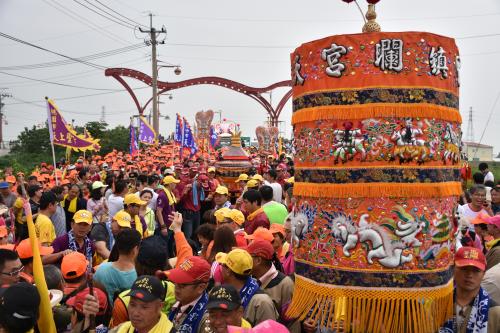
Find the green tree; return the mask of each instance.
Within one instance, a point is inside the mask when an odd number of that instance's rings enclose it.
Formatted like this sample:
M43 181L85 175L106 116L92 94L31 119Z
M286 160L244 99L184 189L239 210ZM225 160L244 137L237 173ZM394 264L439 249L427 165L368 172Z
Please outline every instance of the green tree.
M48 127L39 128L34 126L30 128L25 127L11 147L11 152L7 155L0 158L0 168L3 168L7 166L13 166L15 170L25 171L26 172L30 171L38 164L42 162L52 163L52 154ZM57 160L64 156L64 148L55 146L55 151Z
M114 149L121 151L127 152L129 148L129 128L120 125L112 129L106 131L104 136L102 137L100 142L101 144L101 149L100 154L104 155L110 152Z
M35 166L43 162L52 163L52 154L48 127L39 128L34 126L31 128L25 128L19 135L17 139L13 144L10 153L0 158L0 168L11 166L17 171L31 172ZM86 152L90 153L104 155L115 149L126 152L129 148L129 128L120 125L112 129L107 129L107 124L93 121L87 123L85 127L92 137L100 139L101 149L99 152ZM56 162L65 156L65 147L56 146L55 145ZM83 127L75 128L79 134L83 133ZM78 153L72 153L72 160L80 154Z

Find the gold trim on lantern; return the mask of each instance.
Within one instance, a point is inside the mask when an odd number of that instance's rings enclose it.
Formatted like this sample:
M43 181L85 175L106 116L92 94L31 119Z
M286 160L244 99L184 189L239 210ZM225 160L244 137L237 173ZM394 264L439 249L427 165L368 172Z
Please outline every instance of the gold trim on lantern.
M442 197L457 196L461 195L462 191L461 182L423 183L358 183L336 184L324 183L324 184L296 182L295 183L293 192L294 196L332 198L357 198L368 197L372 198L381 197Z
M439 105L424 103L415 103L411 104L407 103L372 103L368 104L324 106L305 108L299 110L293 113L292 118L292 125L307 122L321 120L355 120L385 117L414 118L424 118L439 119L454 122L462 122L461 116L458 110L454 108L439 106Z

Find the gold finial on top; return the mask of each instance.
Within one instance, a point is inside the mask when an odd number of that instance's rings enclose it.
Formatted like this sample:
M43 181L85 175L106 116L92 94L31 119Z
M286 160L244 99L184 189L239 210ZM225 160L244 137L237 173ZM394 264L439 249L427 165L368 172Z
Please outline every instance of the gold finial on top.
M373 4L369 4L368 6L368 10L365 16L368 21L365 23L362 29L362 32L378 32L382 31L380 26L375 20L377 16L376 12L375 11L375 5Z
M241 147L241 132L238 127L238 129L235 129L234 133L231 134L231 146L236 147Z

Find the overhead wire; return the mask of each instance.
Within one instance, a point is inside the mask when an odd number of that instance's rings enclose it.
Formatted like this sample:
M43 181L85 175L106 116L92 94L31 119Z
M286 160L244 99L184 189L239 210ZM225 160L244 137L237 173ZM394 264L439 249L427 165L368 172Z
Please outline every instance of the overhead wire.
M230 18L206 16L207 17L199 16L188 16L166 15L160 15L157 17L162 17L174 19L211 21L234 22L253 22L284 23L305 23L328 22L333 22L333 19L320 19L316 18L312 19L292 19L270 18L259 19L249 18ZM416 18L384 18L384 21L411 21L434 20L457 19L481 17L496 16L500 15L500 11L495 13L465 15L449 16L440 16ZM360 19L349 19L335 18L334 22L360 22Z
M26 101L22 99L15 97L11 98L22 103L19 104L29 104L34 106L40 108L46 109L46 105L45 102L40 102ZM65 113L73 114L86 115L101 115L101 112L92 112L74 111L65 109L61 110ZM106 112L107 115L114 115L126 112L132 111L135 109L129 109L125 110L117 110L113 112L107 111Z
M60 79L60 81L64 81L93 76L99 73L102 75L102 71L97 69L91 69L91 70L55 76L39 79L42 80L49 80ZM15 81L13 82L0 82L1 85L9 85L9 87L14 88L36 85L32 83L26 84L27 81ZM141 58L136 58L125 61L121 61L119 65L110 65L109 67L121 66L125 64L133 64L142 63L146 57L139 57Z
M42 0L48 5L67 16L76 21L86 26L91 28L91 29L99 34L104 36L120 44L128 46L129 42L117 35L100 27L96 24L90 20L86 18L84 18L79 14L68 8L63 5L55 0L51 0L51 3L47 0Z
M128 17L123 15L115 10L114 10L110 7L106 5L100 1L99 0L95 0L96 2L100 4L104 7L120 16L134 23L139 26L142 26L148 28L148 27L132 19L128 18Z
M118 93L126 92L128 91L124 89L124 90L115 91L98 93L81 95L65 97L55 97L52 99L57 100L68 100L84 98L103 95L113 94ZM38 102L38 100L34 100L36 101L30 101L14 103L7 103L4 105L15 105ZM150 86L146 86L142 87L132 87L133 90L141 90L151 88Z
M124 21L116 20L97 11L80 2L77 0L72 0L76 3L84 7L98 15L106 19L116 23L127 28L134 29L134 25L131 24L127 22L125 23L122 22Z
M130 20L124 20L121 18L114 15L103 9L103 8L92 3L88 0L82 0L92 6L102 13L105 13L102 15L107 16L108 16L114 19L115 20L122 22L125 24L133 26L135 29L136 24L135 22L133 23L130 22Z
M85 61L99 59L112 56L129 52L134 50L140 48L144 47L144 44L140 43L121 48L98 53L85 56L74 58L79 61ZM72 64L78 61L72 60L61 60L59 61L48 62L42 63L33 64L10 66L0 67L0 70L6 71L15 70L23 70L34 69L47 68Z
M34 44L20 39L4 33L0 32L0 37L3 37L26 45L57 55L67 59L73 60L73 61L81 63L91 67L97 68L104 69L105 67L87 61L83 61L76 58L65 55L58 52L54 51L48 49Z
M66 84L55 82L37 79L19 75L4 72L0 71L0 74L16 77L25 79L33 81L41 82L49 84L67 87L74 88L90 90L103 91L122 91L120 90L113 89L99 88L94 88L81 86Z

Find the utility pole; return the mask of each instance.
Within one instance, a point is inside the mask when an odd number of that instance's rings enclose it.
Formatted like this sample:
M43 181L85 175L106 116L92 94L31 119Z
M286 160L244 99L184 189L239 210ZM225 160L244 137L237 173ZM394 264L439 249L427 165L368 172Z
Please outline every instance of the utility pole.
M467 131L467 141L471 143L475 142L474 141L474 137L473 120L473 111L472 107L470 107L468 120Z
M0 148L2 148L4 147L3 136L3 125L4 117L3 108L5 104L2 102L3 98L12 97L12 95L7 93L0 93Z
M158 31L153 27L152 20L153 14L151 13L149 14L150 20L150 29L146 30L139 28L140 32L149 34L149 40L145 40L146 45L152 45L152 89L153 123L153 127L157 135L159 134L159 118L158 105L157 98L158 100L157 91L157 78L158 74L157 61L157 55L156 48L157 44L164 44L164 39L159 42L157 38L162 34L166 34L166 30L164 26Z
M106 112L105 110L105 106L102 106L101 113L101 117L100 121L101 123L105 123L106 122L105 119Z

